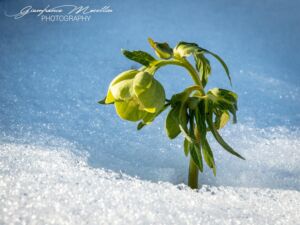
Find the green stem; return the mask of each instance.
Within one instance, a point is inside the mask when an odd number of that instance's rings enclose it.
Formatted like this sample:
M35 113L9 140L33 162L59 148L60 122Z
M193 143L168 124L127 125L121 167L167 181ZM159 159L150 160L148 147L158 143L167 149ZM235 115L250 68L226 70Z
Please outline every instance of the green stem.
M177 65L183 67L188 70L189 74L192 78L197 87L191 87L191 90L198 90L201 94L202 96L206 95L200 78L197 72L187 59L183 58L179 58L181 59L165 60L159 60L153 63L151 67L147 69L147 72L154 74L159 68L168 65ZM197 166L194 162L191 156L190 158L189 170L188 181L188 186L192 188L193 189L197 189L198 187L198 178L199 170Z
M199 171L197 167L192 158L191 156L190 158L189 168L188 181L188 186L193 189L197 189L198 187L198 171Z
M196 85L202 86L200 87L203 89L202 83L199 76L197 72L194 68L186 58L181 58L180 62L181 60L183 64L183 65L189 72L193 78L194 81Z
M195 84L199 86L201 94L205 95L204 89L201 82L200 78L198 74L190 63L184 58L179 59L181 60L176 59L172 60L160 60L156 61L150 69L148 69L148 72L152 72L153 73L161 67L168 65L177 65L185 68L186 69L187 69Z

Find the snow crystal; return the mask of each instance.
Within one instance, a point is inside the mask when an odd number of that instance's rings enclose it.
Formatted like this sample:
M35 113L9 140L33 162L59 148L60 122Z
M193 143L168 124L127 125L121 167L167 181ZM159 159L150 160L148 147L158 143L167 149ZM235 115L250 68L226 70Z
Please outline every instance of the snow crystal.
M48 148L37 146L14 144L0 144L0 224L7 224L209 224L299 224L300 218L300 195L299 191L269 189L220 187L204 186L199 190L195 192L185 186L175 186L169 183L151 183L101 169L97 169L89 167L84 156L79 156L64 148Z

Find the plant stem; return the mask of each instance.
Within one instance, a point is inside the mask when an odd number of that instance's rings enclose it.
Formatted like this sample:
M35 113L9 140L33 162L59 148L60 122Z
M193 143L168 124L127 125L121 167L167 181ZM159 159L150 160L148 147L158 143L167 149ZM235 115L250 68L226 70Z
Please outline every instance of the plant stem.
M189 61L184 58L180 59L182 60L173 59L175 60L159 60L154 63L152 68L150 69L153 71L147 71L149 72L153 72L153 73L158 69L163 66L170 65L177 65L183 67L188 70L189 74L192 78L195 84L199 86L200 86L201 91L200 91L203 95L205 94L204 89L201 82L200 78L198 74L191 64L190 65Z
M190 158L189 168L188 181L188 186L193 189L197 189L198 187L198 171L199 171L197 167L192 158L191 156Z
M187 59L183 57L184 58L169 60L159 60L152 64L152 67L147 71L153 74L161 67L163 66L170 65L177 65L183 67L188 70L189 74L192 78L194 82L197 86L191 87L191 91L192 90L194 89L199 91L203 97L204 95L205 97L205 92L200 78L199 75L192 65L191 65ZM189 169L188 182L188 186L192 188L193 189L197 189L198 187L198 178L199 170L197 166L194 162L191 156L190 158Z

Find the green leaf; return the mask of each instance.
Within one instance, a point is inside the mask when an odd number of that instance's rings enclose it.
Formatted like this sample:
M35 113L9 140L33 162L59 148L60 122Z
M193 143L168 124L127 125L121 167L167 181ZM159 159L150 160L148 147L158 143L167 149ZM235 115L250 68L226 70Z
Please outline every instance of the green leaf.
M211 67L209 61L204 57L203 53L198 51L199 52L193 53L196 64L196 68L199 73L200 73L200 77L202 84L203 87L205 87L208 81L208 79L211 73Z
M223 89L215 88L213 88L207 92L207 96L211 101L213 103L214 107L220 109L218 110L224 111L228 110L233 116L233 123L236 123L237 119L236 120L237 102L238 97L237 94L231 91Z
M207 165L211 168L212 168L214 175L215 177L216 175L216 169L213 153L206 138L203 138L203 141L201 142L203 155L204 159L205 160Z
M182 102L180 106L179 119L179 127L185 138L190 142L195 142L195 138L192 136L191 136L187 126L188 121L187 110L187 106L186 102Z
M205 105L205 101L203 100L199 102L198 106L195 111L195 119L198 131L200 135L200 139L205 138L206 134L206 122Z
M109 104L113 104L113 102L106 103L107 96L106 98L105 96L105 98L97 102L100 104L104 104L105 105Z
M129 59L137 62L145 66L149 66L151 63L152 62L156 60L155 58L148 53L143 51L133 51L123 50L122 48L122 53Z
M221 111L220 113L216 114L215 125L216 129L222 129L227 124L230 119L230 115L229 115L228 111Z
M189 152L190 145L189 147L190 143L189 142L185 137L184 142L184 150L185 156L188 156Z
M178 104L173 108L171 109L167 116L165 124L166 131L167 135L170 139L174 139L175 138L179 135L181 131L179 125L179 120L180 106L181 108L180 104Z
M170 59L173 55L173 49L167 44L169 43L161 43L155 42L150 38L148 38L148 40L152 48L154 49L157 56L163 59Z
M212 108L210 105L208 111L207 123L213 135L217 141L225 150L234 155L240 158L245 160L245 158L243 157L229 146L223 139L214 126L212 119Z
M187 111L190 99L193 99L193 97L189 97L189 95L193 92L198 90L199 88L198 84L187 88L182 92L177 94L173 95L170 102L172 106L176 105L176 104L180 103L179 122L179 127L181 131L185 137L189 142L191 142L195 141L195 138L190 136L187 125L188 121Z
M106 98L105 96L105 98L97 102L100 104L107 104L105 102Z
M146 125L152 123L153 121L164 109L160 110L162 111L156 113L152 113L146 112L146 113L145 117L144 117L142 122Z
M184 103L186 100L188 96L186 92L179 92L181 93L174 94L171 98L170 102L172 106L174 106L179 103Z
M195 110L193 110L189 108L188 110L189 112L189 136L193 138L194 140L195 138L195 128L194 130L195 126L194 122L195 116ZM195 142L196 144L196 141Z
M142 121L140 122L139 122L137 126L137 130L141 130L143 127L147 125L147 124Z
M203 165L201 152L199 143L197 143L195 139L195 135L194 133L195 131L194 126L195 110L193 110L189 109L189 135L192 139L192 143L188 144L190 145L190 153L192 158L194 162L197 166L202 173L203 171Z
M197 144L191 143L188 145L190 146L189 151L194 162L197 166L200 171L203 172L203 162L201 153L200 148L201 147Z
M190 100L188 99L190 95L194 92L194 93L193 97L198 91L198 94L201 89L202 88L198 85L192 85L194 86L190 86L184 90L184 91L173 95L170 101L171 103L171 105L173 105L179 102L184 103L184 102L188 102Z
M216 58L220 63L223 67L230 82L230 85L232 85L231 77L229 71L229 70L226 64L221 57L214 53L205 49L202 49L202 50Z
M186 102L187 102L189 110L190 109L195 110L198 106L199 100L200 102L199 97L197 97L191 96L193 97L189 97Z
M217 88L213 88L208 91L217 97L221 97L232 103L236 103L238 99L238 95L235 93L231 91L225 89Z
M177 58L183 57L187 57L193 54L196 62L196 67L200 72L201 65L201 63L204 70L203 62L207 65L205 67L206 73L204 77L202 71L202 79L205 85L205 81L207 82L207 79L205 80L207 77L210 72L210 65L208 68L209 62L207 59L206 61L199 59L203 53L206 53L211 55L217 59L223 67L229 80L231 85L232 85L231 78L228 67L221 57L214 53L208 50L202 48L197 45L198 44L193 43L183 42L179 42L175 48L174 49L174 57Z

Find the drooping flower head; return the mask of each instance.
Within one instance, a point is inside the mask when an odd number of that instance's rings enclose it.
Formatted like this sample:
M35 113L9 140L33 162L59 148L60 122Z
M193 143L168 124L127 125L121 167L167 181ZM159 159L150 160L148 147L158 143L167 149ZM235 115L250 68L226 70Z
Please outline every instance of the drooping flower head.
M105 101L106 104L114 103L116 110L117 114L123 119L131 121L138 121L144 118L150 114L154 114L158 112L163 108L165 101L165 92L163 87L150 73L143 71L133 70L129 70L120 74L110 83Z

